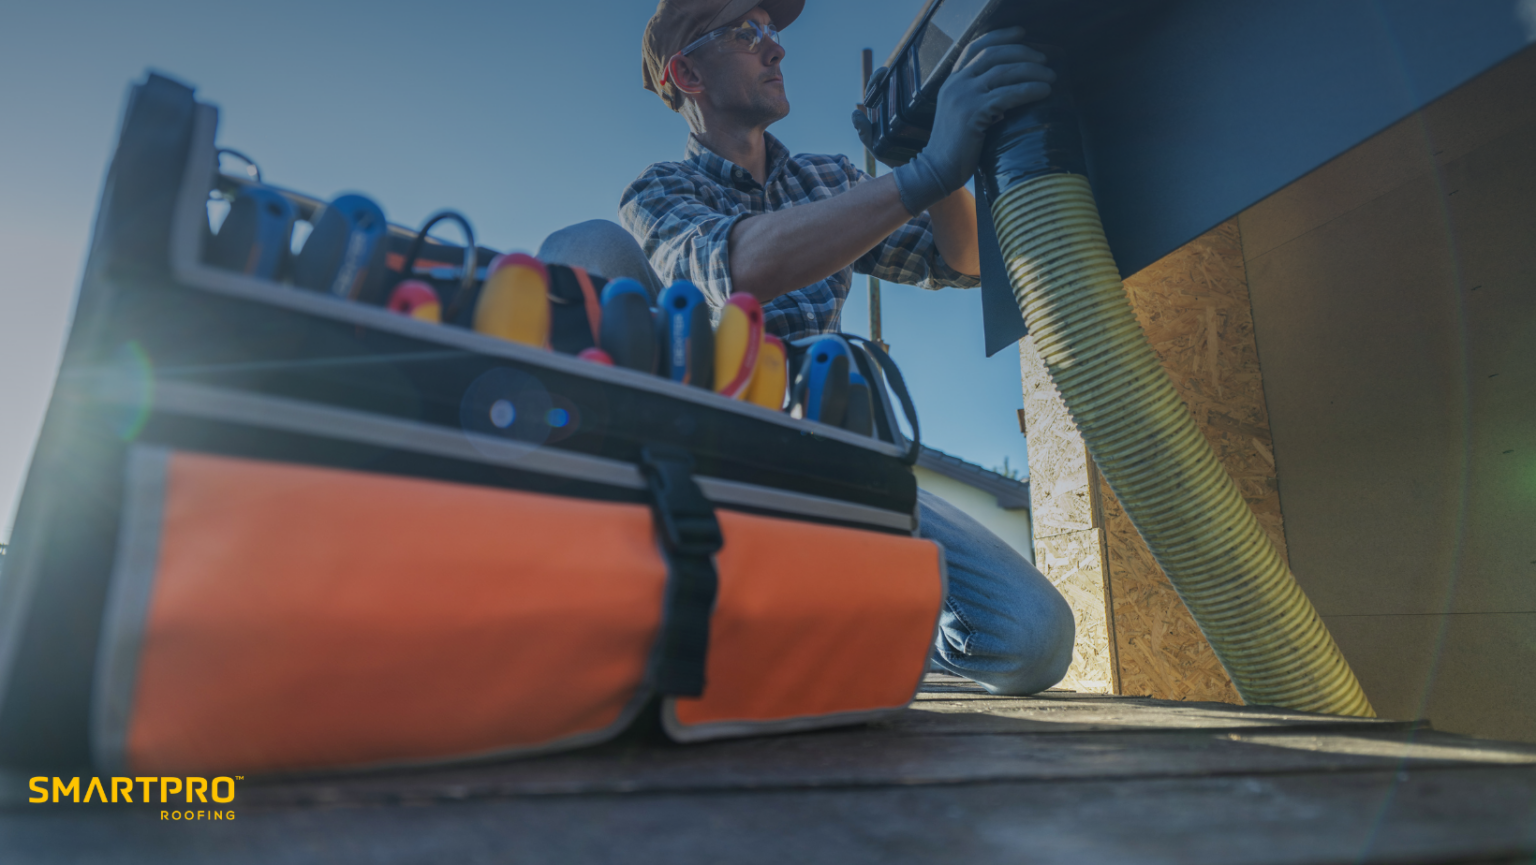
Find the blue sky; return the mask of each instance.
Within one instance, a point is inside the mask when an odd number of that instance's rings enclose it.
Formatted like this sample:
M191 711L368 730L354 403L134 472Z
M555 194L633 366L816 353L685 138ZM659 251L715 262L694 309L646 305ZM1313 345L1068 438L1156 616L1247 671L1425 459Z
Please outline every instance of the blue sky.
M650 1L585 3L387 2L60 2L8 5L0 15L0 259L7 263L0 303L0 540L8 536L14 506L54 378L100 187L127 87L151 67L199 87L199 98L221 106L220 142L255 156L271 182L327 198L341 191L361 191L380 201L392 221L412 226L441 206L468 214L483 244L499 249L535 249L547 233L578 220L615 217L620 193L649 163L680 158L686 134L685 123L640 87L639 37L654 6ZM1015 416L1022 401L1016 352L983 358L979 292L885 287L885 335L915 394L927 443L983 465L1026 465L1027 453ZM794 151L862 154L847 117L858 98L860 49L871 46L882 60L923 5L923 0L810 0L801 18L784 34L786 83L793 113L772 130ZM863 277L859 277L844 314L844 329L861 334L868 329Z

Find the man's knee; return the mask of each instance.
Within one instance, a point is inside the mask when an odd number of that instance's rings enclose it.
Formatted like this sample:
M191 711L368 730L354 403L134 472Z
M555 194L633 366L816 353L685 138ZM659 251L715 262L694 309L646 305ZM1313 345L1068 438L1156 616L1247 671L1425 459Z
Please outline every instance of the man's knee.
M1034 606L1033 615L1008 635L1001 656L1005 661L994 671L978 674L973 678L993 693L1007 695L1023 695L1037 693L1053 686L1062 680L1071 664L1075 637L1075 625L1071 608L1053 587L1049 593L1043 593Z
M541 261L580 267L609 279L627 277L640 281L654 297L661 291L660 281L635 238L623 227L609 220L595 219L568 226L549 235L540 246L537 255Z
M560 260L562 256L582 253L592 248L613 245L638 245L631 234L617 223L603 219L593 219L567 226L552 233L545 239L539 250L539 258L551 257L558 263L568 263Z

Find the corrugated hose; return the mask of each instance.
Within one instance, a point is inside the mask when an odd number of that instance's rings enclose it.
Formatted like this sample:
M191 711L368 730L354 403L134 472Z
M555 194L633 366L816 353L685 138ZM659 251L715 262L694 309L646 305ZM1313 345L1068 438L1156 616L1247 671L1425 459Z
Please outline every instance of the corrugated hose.
M1373 709L1334 640L1198 428L1137 321L1113 260L1087 178L1078 173L1048 173L1020 181L995 197L992 214L1015 298L1048 370L1099 469L1205 635L1245 702L1342 715L1374 717Z

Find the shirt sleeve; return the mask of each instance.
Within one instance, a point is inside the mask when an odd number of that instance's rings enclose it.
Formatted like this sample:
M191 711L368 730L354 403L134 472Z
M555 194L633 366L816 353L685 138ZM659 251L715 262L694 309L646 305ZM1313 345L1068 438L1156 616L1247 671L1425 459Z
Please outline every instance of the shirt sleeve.
M958 272L945 262L935 243L930 216L925 212L907 222L855 262L852 268L858 273L869 274L883 281L916 286L931 290L947 287L969 288L980 286L980 278ZM870 175L854 166L845 156L840 158L854 185L873 179Z
M625 190L620 205L620 216L624 225L637 240L665 286L679 280L689 280L700 289L714 308L722 307L733 290L730 272L729 235L735 223L749 214L728 215L710 206L705 194L695 182L667 163L659 163L650 167Z

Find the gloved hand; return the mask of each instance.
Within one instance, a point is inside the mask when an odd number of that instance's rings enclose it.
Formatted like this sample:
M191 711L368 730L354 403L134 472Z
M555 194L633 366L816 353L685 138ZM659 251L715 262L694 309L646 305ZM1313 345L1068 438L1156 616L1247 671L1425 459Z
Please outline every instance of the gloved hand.
M876 131L870 119L863 106L857 106L852 113L852 122L861 141L869 151L873 154ZM893 169L904 163L897 161L890 161L886 158L877 157L877 161L886 166ZM876 71L876 75L885 72L886 67L881 67Z
M986 131L1013 108L1049 97L1056 74L1044 65L1045 56L1023 44L1024 28L1014 27L989 32L967 45L938 94L936 115L930 140L921 153L893 172L905 208L915 216L962 186L975 171Z

